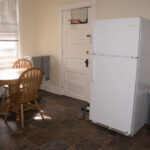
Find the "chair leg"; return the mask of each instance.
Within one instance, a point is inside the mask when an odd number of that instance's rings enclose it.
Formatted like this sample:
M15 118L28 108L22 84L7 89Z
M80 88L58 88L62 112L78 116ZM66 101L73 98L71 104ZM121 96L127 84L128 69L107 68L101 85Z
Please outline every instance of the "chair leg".
M37 100L34 100L36 106L43 120L44 120L43 114L40 109L39 104L38 106Z
M0 108L0 114L4 112L4 110L6 110L6 108L4 108L3 104L4 106L4 98L2 98L2 100Z
M20 121L20 117L19 113L16 113L16 121Z
M10 106L10 101L8 101L8 104L6 110L4 119L6 123L7 122L7 118Z
M24 128L24 115L23 104L20 105L21 117L21 127Z
M7 96L7 89L6 87L3 95L4 99L4 101Z

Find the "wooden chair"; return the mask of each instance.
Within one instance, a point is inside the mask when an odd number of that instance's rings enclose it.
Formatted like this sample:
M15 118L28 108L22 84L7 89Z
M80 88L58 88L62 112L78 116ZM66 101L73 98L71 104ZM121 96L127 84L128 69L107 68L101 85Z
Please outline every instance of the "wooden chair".
M19 68L31 68L32 66L31 62L27 59L19 59L14 63L13 67L14 69Z
M32 63L27 59L19 59L14 63L13 68L13 69L22 68L32 68ZM9 88L9 86L8 85L4 85L3 87L5 90L3 95L4 99L7 98L7 92Z
M11 104L11 111L16 113L20 116L21 120L21 126L23 129L24 125L24 111L35 108L38 110L43 120L44 118L42 113L40 110L39 106L37 102L38 94L38 90L41 84L43 76L43 72L38 68L30 68L23 72L18 81L18 84L16 85L10 86L10 94L6 111L5 116L5 121L7 121L7 117L9 110ZM22 88L20 88L20 85L22 85ZM35 103L30 103L33 102Z

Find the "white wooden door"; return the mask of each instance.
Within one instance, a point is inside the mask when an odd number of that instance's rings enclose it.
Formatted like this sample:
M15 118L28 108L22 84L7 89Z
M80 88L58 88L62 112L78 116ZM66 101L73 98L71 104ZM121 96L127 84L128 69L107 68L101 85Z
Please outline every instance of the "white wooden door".
M90 69L91 63L90 59L91 49L91 37L88 36L91 35L91 15L90 10L92 8L88 8L88 23L84 24L73 24L72 25L70 21L68 21L71 17L71 11L69 10L63 12L63 83L64 95L68 96L82 100L89 101L90 91ZM85 61L88 60L88 65L87 67Z

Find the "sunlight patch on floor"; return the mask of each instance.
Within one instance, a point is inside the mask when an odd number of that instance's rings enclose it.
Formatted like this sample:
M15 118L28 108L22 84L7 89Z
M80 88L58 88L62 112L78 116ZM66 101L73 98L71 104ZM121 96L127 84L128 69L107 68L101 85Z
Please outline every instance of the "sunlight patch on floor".
M39 113L32 119L37 120L42 120L41 115ZM43 114L44 119L46 119L51 120L52 118L50 116L46 115Z

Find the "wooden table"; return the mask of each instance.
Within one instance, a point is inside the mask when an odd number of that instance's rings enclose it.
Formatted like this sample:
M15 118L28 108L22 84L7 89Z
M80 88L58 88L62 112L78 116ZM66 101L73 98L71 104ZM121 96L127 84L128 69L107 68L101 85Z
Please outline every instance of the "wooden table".
M26 69L22 68L18 69L0 69L0 85L12 85L16 84L20 76Z
M12 86L10 85L15 85L17 82L20 76L26 69L22 68L18 68L20 69L0 69L0 86L4 85L8 85ZM7 105L7 101L3 102L0 108L0 113L3 113L4 112Z

